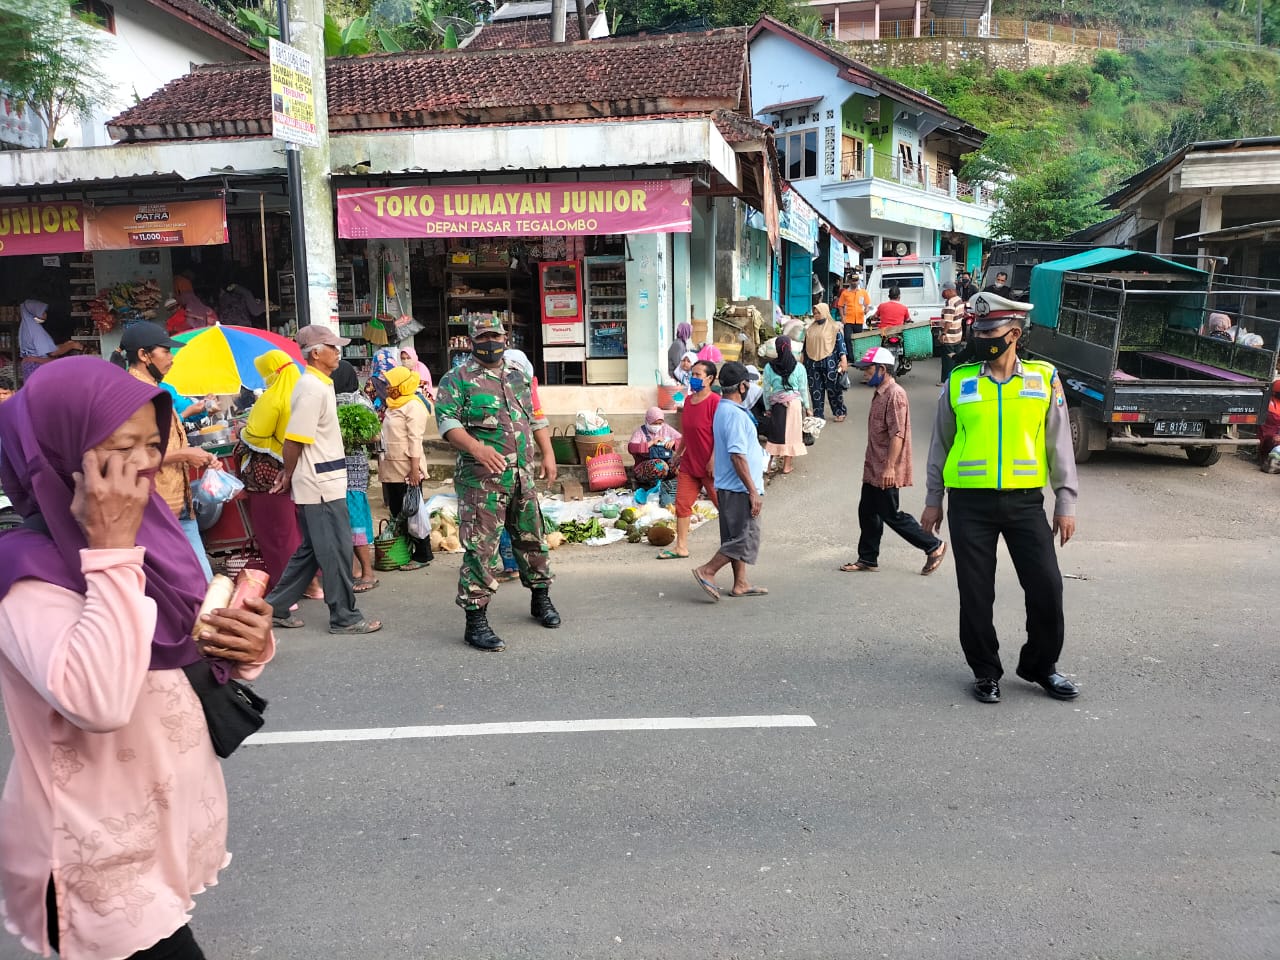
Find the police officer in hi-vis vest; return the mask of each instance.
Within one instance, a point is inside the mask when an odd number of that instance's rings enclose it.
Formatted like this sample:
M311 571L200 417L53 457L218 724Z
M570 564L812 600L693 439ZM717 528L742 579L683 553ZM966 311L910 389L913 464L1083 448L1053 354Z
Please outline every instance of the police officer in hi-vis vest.
M1033 304L1013 301L989 291L974 295L969 306L974 315L972 352L980 361L956 366L940 397L928 459L926 506L920 521L925 530L935 534L942 522L944 488L949 492L950 534L960 598L960 642L975 679L974 696L983 703L1000 702L999 681L1003 673L993 621L997 539L1003 536L1025 594L1027 638L1018 658L1017 676L1041 686L1052 697L1068 701L1079 695L1076 685L1057 671L1057 660L1064 642L1063 588L1054 545L1055 533L1063 546L1075 533L1075 509L1078 487L1066 403L1056 370L1048 363L1018 359L1016 348ZM1052 528L1045 517L1043 491L1047 481L1055 493Z

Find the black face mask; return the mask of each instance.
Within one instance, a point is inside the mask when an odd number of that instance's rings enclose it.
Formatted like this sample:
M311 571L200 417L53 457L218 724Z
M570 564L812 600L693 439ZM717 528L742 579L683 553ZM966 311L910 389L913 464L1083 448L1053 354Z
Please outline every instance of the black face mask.
M505 344L500 341L475 341L473 345L472 352L474 357L482 364L491 365L501 361L505 353Z
M150 359L148 359L146 368L150 376L158 383L163 382L164 376Z
M981 345L975 348L975 353L983 360L992 361L997 359L1012 347L1015 342L1007 336L999 339L981 340Z

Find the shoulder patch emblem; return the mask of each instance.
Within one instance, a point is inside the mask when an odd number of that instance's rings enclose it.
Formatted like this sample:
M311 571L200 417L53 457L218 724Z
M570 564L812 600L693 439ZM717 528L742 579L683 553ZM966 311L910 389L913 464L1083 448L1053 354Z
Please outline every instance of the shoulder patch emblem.
M982 398L979 385L979 378L975 376L966 378L961 381L957 402L962 403L980 401Z

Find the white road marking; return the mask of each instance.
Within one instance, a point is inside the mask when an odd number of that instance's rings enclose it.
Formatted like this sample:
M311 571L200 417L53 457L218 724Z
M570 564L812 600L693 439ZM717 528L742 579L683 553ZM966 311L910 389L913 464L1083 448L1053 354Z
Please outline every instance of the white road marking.
M625 718L551 721L531 721L348 729L285 731L255 734L244 741L245 745L291 744L458 737L515 734L548 734L630 731L803 727L815 727L815 721L808 715L749 715L743 716Z

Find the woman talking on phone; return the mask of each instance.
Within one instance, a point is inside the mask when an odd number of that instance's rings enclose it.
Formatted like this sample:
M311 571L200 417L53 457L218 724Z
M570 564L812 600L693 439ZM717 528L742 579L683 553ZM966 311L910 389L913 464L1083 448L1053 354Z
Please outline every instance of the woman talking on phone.
M167 393L95 358L73 358L39 369L20 393L0 409L0 481L24 520L24 528L0 536L0 690L15 751L0 806L0 889L5 925L32 952L86 960L203 958L188 925L193 896L212 884L226 863L227 797L202 703L188 679L202 669L218 683L256 677L274 652L269 605L251 598L240 607L199 614L206 581L175 516L153 489L169 436L171 401Z

